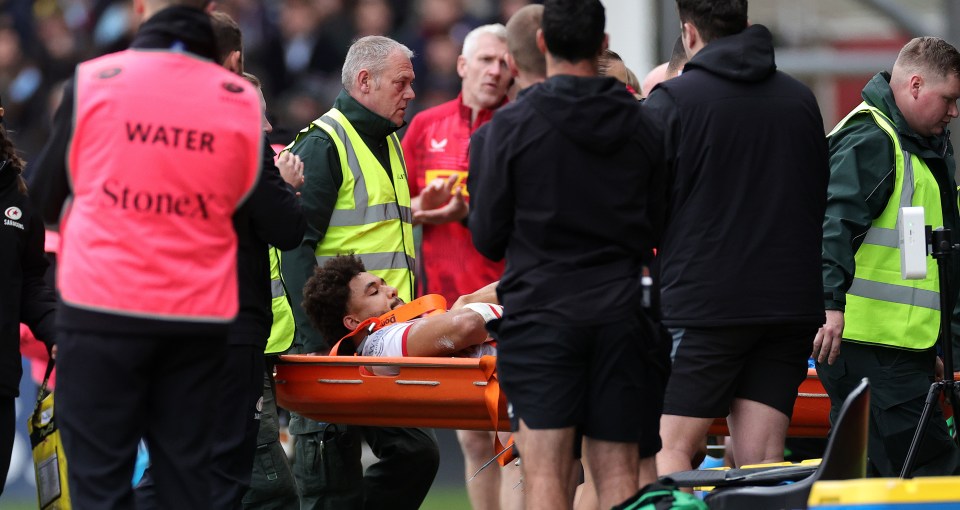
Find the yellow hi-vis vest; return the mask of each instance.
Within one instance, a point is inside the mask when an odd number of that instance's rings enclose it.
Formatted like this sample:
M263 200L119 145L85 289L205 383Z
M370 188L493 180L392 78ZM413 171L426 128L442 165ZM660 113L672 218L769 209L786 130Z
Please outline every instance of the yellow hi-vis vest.
M286 293L280 270L281 254L277 248L269 246L269 252L273 321L265 350L265 354L281 354L288 350L294 339L296 329L291 304Z
M380 277L397 289L400 298L409 303L414 297L414 274L415 254L412 224L411 202L406 170L399 140L395 133L388 136L389 161L392 172L388 173L369 149L346 117L335 107L312 123L327 133L337 148L343 175L343 180L327 231L315 250L318 265L322 266L328 258L343 254L355 254L361 259L367 271Z
M855 277L847 294L843 337L852 341L913 350L924 350L934 345L938 337L940 325L940 307L937 261L927 256L927 277L922 280L903 280L900 271L899 228L923 229L924 225L897 225L900 207L924 206L925 223L935 228L944 224L938 183L923 159L904 150L893 122L878 109L862 103L843 119L828 136L832 136L856 115L869 114L873 120L890 138L894 146L896 169L896 179L893 193L885 209L873 222L855 256Z

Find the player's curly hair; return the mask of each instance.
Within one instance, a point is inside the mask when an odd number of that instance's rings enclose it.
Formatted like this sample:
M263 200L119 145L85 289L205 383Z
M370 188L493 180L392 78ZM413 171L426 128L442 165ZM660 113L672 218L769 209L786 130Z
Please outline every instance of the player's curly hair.
M321 267L317 267L303 288L303 308L311 322L330 347L349 332L343 324L343 319L347 312L347 305L350 295L350 281L356 276L365 271L365 267L359 258L353 255L341 255L331 258Z

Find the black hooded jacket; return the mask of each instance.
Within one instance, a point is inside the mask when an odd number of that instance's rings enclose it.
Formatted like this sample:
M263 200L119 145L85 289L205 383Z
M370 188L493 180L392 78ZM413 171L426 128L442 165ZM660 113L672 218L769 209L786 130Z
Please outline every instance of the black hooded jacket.
M19 384L22 373L19 338L20 322L27 324L37 338L50 345L54 342L54 323L56 300L54 293L46 283L44 278L48 265L44 252L44 231L42 221L27 197L19 191L17 181L18 173L9 162L4 161L0 170L0 252L0 397L16 397L19 393Z
M265 138L260 179L245 203L235 212L234 225L238 239L239 313L230 330L229 343L235 345L254 345L264 350L273 322L273 316L268 244L283 250L292 249L299 245L306 228L306 221L294 191L283 180L273 161L274 154Z
M661 83L650 95L643 107L661 120L672 176L669 218L660 251L663 322L670 326L714 326L771 323L822 324L824 319L821 273L821 241L829 167L822 119L815 97L807 87L776 69L771 34L764 26L753 25L739 34L711 41L690 60L680 77Z
M477 138L471 139L469 191L472 209L469 222L475 247L493 261L506 257L506 268L497 293L509 316L534 322L570 325L595 325L636 313L640 308L642 266L649 261L658 242L663 220L665 195L662 144L654 127L635 99L613 78L585 78L561 75L526 90L519 100L499 110Z

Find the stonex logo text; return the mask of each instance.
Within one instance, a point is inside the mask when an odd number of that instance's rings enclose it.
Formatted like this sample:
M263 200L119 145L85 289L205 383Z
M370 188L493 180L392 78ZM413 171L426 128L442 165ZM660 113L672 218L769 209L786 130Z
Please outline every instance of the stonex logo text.
M215 137L213 133L180 127L135 123L128 122L126 124L126 133L129 141L153 145L162 145L169 148L180 149L191 151L204 151L213 154Z
M216 198L214 194L190 193L175 195L171 193L153 192L145 190L135 190L115 180L106 180L102 187L108 206L143 213L162 215L172 215L185 218L196 218L206 220L210 218L209 207Z

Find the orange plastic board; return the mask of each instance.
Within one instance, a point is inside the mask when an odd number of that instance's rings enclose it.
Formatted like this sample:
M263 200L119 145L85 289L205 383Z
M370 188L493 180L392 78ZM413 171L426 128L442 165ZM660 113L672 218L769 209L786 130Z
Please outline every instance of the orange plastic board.
M284 355L276 366L277 400L279 406L318 421L360 425L487 430L495 430L485 403L484 395L488 382L477 358L324 356ZM500 431L510 431L505 399L500 395L498 421ZM399 367L400 371L397 376L377 376L368 371L373 366Z
M277 366L277 399L280 406L318 421L362 425L493 430L493 425L485 404L484 397L487 381L477 358L403 358L340 356L285 355ZM830 402L814 370L810 369L806 378L801 384L788 432L790 437L827 437L830 428L829 417ZM505 399L501 393L499 405L499 431L510 430ZM395 376L375 376L368 371L371 366L399 367L400 373ZM729 435L725 419L718 419L710 428L711 435Z
M815 369L809 368L806 379L801 384L798 390L798 396L795 402L793 413L787 432L788 437L827 437L830 429L829 417L830 405L830 400L819 379ZM709 430L709 434L723 436L730 435L725 418L716 420Z

